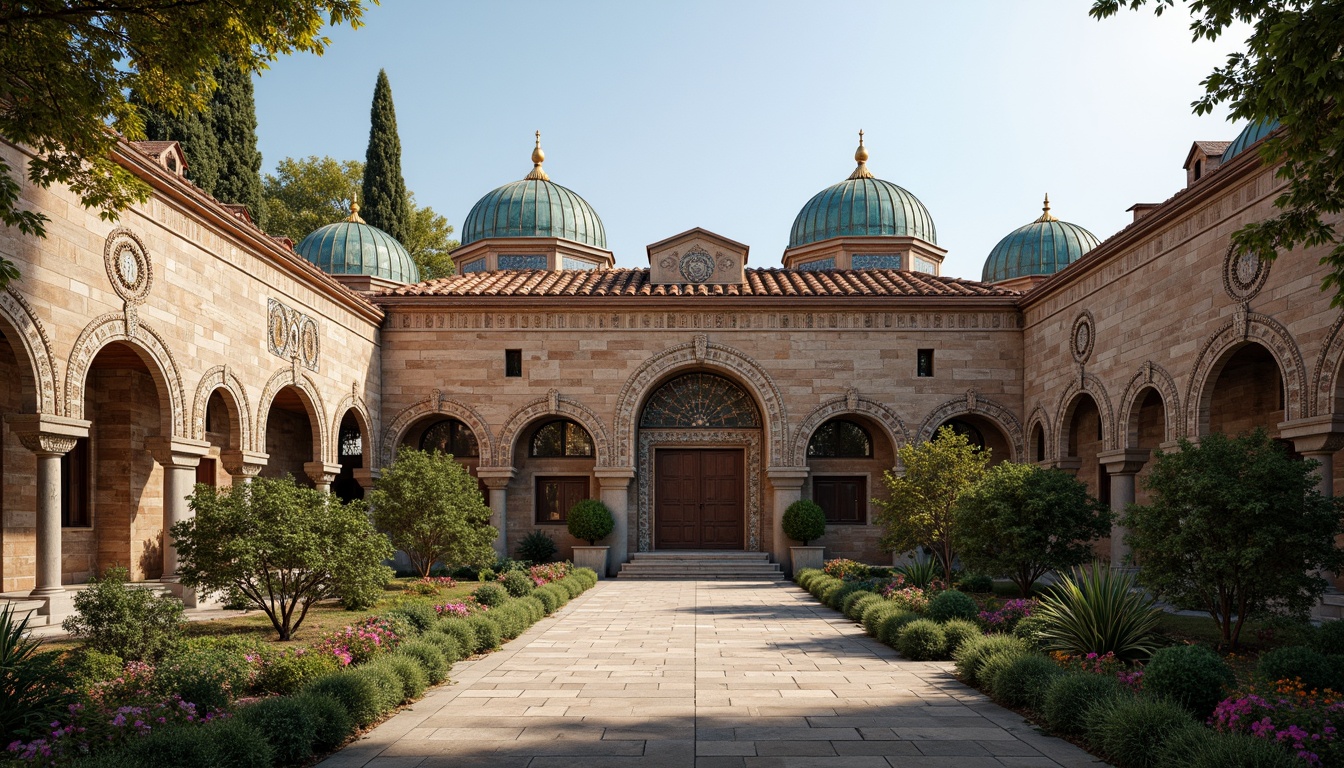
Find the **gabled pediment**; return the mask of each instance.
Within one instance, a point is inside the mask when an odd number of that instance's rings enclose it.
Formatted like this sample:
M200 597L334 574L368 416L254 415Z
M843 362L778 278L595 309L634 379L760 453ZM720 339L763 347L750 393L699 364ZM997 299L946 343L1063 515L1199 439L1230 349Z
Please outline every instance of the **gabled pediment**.
M655 284L740 284L744 281L744 272L749 252L749 246L704 229L697 227L647 246L651 270L651 281Z

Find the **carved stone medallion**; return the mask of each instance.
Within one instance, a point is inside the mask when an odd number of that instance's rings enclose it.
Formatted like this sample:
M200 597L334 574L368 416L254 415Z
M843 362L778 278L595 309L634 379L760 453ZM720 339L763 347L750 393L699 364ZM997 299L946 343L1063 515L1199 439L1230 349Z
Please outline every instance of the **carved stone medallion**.
M1223 274L1224 287L1229 296L1237 301L1247 301L1254 297L1262 288L1268 276L1270 266L1252 254L1236 254L1234 246L1229 245L1225 256Z
M1085 363L1089 360L1095 344L1095 325L1091 313L1085 310L1074 321L1070 337L1070 350L1075 361L1079 363Z
M145 247L140 239L128 229L118 228L108 235L105 245L105 265L113 290L125 301L132 304L141 303L147 296L152 284L152 265Z
M286 359L290 359L310 370L318 371L320 359L320 340L319 327L314 319L273 299L268 299L268 320L267 337L269 350L273 354Z
M715 269L715 260L709 253L698 247L689 251L681 257L679 265L680 272L684 279L692 283L702 283L708 280L713 276Z

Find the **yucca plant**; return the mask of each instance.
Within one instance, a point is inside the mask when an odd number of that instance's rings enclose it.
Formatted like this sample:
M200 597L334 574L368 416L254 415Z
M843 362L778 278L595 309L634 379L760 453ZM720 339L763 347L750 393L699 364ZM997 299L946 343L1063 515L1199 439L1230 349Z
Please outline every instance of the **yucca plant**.
M1089 566L1077 568L1048 591L1034 614L1043 620L1041 637L1046 649L1081 655L1091 653L1102 655L1110 653L1125 662L1146 659L1156 648L1156 630L1162 611L1151 598L1136 590L1133 575L1116 571L1098 561Z
M903 576L910 585L923 589L928 589L933 582L942 574L942 570L937 560L933 558L921 559L917 557L913 563L897 566L893 569Z
M39 643L27 634L28 617L17 619L11 606L6 605L0 612L0 742L7 744L14 740L44 735L48 723L62 715L75 698L69 691L69 678L56 661L57 653L38 653Z

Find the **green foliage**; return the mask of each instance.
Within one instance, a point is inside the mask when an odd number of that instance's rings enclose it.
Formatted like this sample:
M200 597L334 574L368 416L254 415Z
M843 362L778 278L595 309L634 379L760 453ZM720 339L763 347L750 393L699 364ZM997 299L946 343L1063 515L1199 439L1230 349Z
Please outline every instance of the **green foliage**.
M455 639L462 651L463 657L489 650L488 646L484 647L480 646L477 631L463 618L446 618L440 620L437 626L439 631Z
M806 568L795 571L793 578L795 583L804 590L809 590L810 582L818 576L824 573L822 570L814 568Z
M218 140L214 133L208 112L185 111L177 115L151 108L139 92L130 92L130 103L142 112L144 120L145 138L149 140L179 142L187 161L185 176L204 192L213 195L219 177L220 163Z
M313 744L316 739L318 724L312 712L298 697L278 696L264 699L240 709L236 717L260 734L273 748L276 760L283 765L301 764L313 755Z
M1310 639L1311 646L1323 655L1344 655L1344 619L1324 622L1312 635Z
M376 83L370 116L371 125L366 155L362 194L364 206L362 216L369 224L386 232L402 243L407 239L409 228L409 212L408 195L401 169L401 147L390 85L385 70L380 70Z
M528 611L531 623L536 623L546 616L547 612L543 603L537 598L529 594L528 596L518 599L517 603Z
M450 664L443 650L429 641L423 639L402 644L396 652L415 660L421 667L425 674L429 685L438 685L445 680L449 671Z
M1248 735L1218 733L1202 725L1192 723L1169 733L1163 743L1156 748L1157 765L1187 768L1299 768L1304 764L1275 742Z
M379 703L379 689L369 677L361 674L358 669L346 669L317 679L306 685L303 693L330 697L342 706L357 727L366 728L373 724L381 714Z
M1319 690L1328 688L1338 692L1344 689L1344 678L1341 677L1338 665L1330 659L1311 648L1299 646L1290 646L1269 651L1261 656L1256 667L1256 675L1267 683L1298 678L1306 688Z
M905 625L921 619L919 615L909 611L900 610L885 616L877 625L877 639L884 644L894 648L898 645L900 632Z
M301 690L310 682L335 672L340 664L332 654L305 651L301 653L297 650L276 654L267 659L259 671L253 685L258 692L282 695L291 695Z
M414 632L419 633L426 631L436 624L438 618L434 609L430 603L421 600L405 601L383 615L394 620L403 620L413 628Z
M1121 661L1142 660L1151 655L1156 646L1156 631L1162 612L1154 602L1136 589L1132 575L1116 571L1095 561L1089 568L1081 568L1062 578L1042 599L1034 615L1043 620L1041 636L1046 648L1077 655L1114 653Z
M801 542L803 546L809 545L811 541L821 538L825 534L826 524L824 510L811 500L802 499L791 503L785 510L781 523L784 535L792 540Z
M1187 709L1201 720L1207 719L1219 702L1224 698L1225 690L1232 688L1236 682L1233 670L1215 653L1204 646L1172 646L1158 650L1144 667L1143 687L1146 694L1167 699Z
M964 641L984 635L977 624L970 620L953 618L944 622L942 627L947 639L948 652L953 653Z
M165 694L178 694L186 701L217 709L226 709L235 697L244 694L252 683L254 665L248 660L248 655L260 655L263 650L261 644L239 637L194 638L179 643L173 647L156 667L154 679L156 687Z
M944 582L951 584L953 561L956 555L954 542L955 510L959 497L977 483L985 473L991 453L973 446L966 437L946 426L938 430L934 439L917 444L906 444L897 451L905 471L901 476L891 471L884 472L883 481L889 492L889 498L873 500L878 509L875 520L885 531L880 543L885 550L908 553L920 545L932 552L942 567Z
M74 698L68 693L69 683L66 670L58 663L58 655L54 653L38 653L39 643L28 635L28 618L16 619L12 606L0 607L0 716L0 740L7 744L17 739L28 739L46 736L48 722L61 715Z
M420 451L404 446L398 452L395 462L383 472L370 496L375 526L388 534L394 546L406 552L416 570L426 577L436 561L484 565L494 561L493 542L498 532L489 522L490 510L482 499L477 481L451 455L435 451Z
M273 235L288 237L297 243L317 228L346 219L350 213L350 204L361 183L364 165L357 161L339 161L328 156L311 156L303 159L284 158L277 164L274 175L266 174L263 179L263 193L267 214L267 232ZM195 156L189 153L188 157L194 166Z
M103 577L91 580L91 586L76 593L73 602L76 613L62 621L62 627L94 650L117 655L127 661L157 662L179 639L185 622L182 603L174 597L127 585L128 573L123 567L108 568Z
M1050 622L1044 617L1037 615L1032 615L1020 619L1012 630L1012 635L1027 641L1034 647L1043 647L1046 642L1044 636Z
M856 592L847 596L842 605L842 611L847 618L856 621L860 621L864 607L875 602L883 601L882 596L869 592Z
M548 585L544 585L534 590L530 596L540 601L543 606L546 615L549 615L559 608L561 604L554 591L546 589Z
M825 601L826 605L837 611L842 611L846 600L853 595L860 593L866 593L870 592L870 588L865 584L858 582L843 582L841 587L835 590L829 592Z
M974 599L962 592L954 590L946 590L936 595L930 600L926 613L929 618L941 622L957 619L972 621L976 619L979 612L979 608Z
M1042 706L1045 693L1052 681L1064 673L1060 667L1050 660L1036 653L1027 653L1017 657L1009 664L998 672L992 683L994 699L1007 707L1019 708L1024 707L1038 711Z
M459 245L459 241L452 238L454 228L447 219L428 206L421 206L416 203L414 193L408 193L409 219L409 231L402 243L417 266L422 281L450 276L456 273L451 254Z
M496 572L491 568L486 568L481 568L476 575L478 581L483 583L496 581Z
M125 665L124 660L119 656L98 651L86 646L81 646L68 654L60 663L66 669L76 690L87 690L99 683L112 680L121 675Z
M1086 741L1118 768L1158 768L1160 748L1171 736L1192 722L1189 711L1169 700L1129 697L1114 697L1098 703L1087 711L1084 726Z
M502 640L512 640L526 630L530 623L526 614L520 611L514 603L510 603L489 612L489 618L498 625Z
M263 157L257 147L256 118L252 69L244 64L223 58L215 70L216 88L212 95L208 113L209 123L217 141L219 172L212 195L222 202L246 205L254 223L264 229L265 217L260 170Z
M472 596L482 605L489 607L494 607L501 606L510 599L506 588L498 583L488 583L480 586L472 592Z
M526 573L519 571L510 571L505 576L502 583L510 596L517 598L523 597L531 593L535 586L530 576Z
M1315 487L1314 462L1295 461L1261 429L1233 439L1217 433L1202 437L1198 445L1183 440L1175 453L1157 451L1146 486L1151 492L1151 504L1130 506L1122 524L1130 530L1125 539L1142 565L1138 581L1159 597L1183 608L1208 612L1220 628L1223 642L1236 647L1244 622L1277 613L1304 617L1327 586L1320 572L1344 569L1344 551L1335 546L1335 537L1341 532L1339 500L1322 497Z
M1219 105L1227 105L1232 118L1255 121L1279 120L1285 131L1267 140L1259 154L1269 163L1283 162L1276 174L1287 186L1274 203L1282 212L1270 219L1252 222L1233 233L1232 241L1238 252L1269 260L1297 246L1336 245L1321 261L1330 267L1321 287L1337 292L1333 303L1338 307L1344 282L1344 249L1332 217L1344 207L1344 158L1338 150L1344 143L1344 127L1339 119L1338 105L1344 102L1344 85L1338 76L1339 41L1344 34L1344 10L1334 0L1304 0L1288 3L1266 3L1259 0L1201 0L1190 4L1193 39L1216 40L1227 32L1240 36L1248 24L1252 26L1244 48L1233 53L1201 83L1206 93L1192 105L1196 114L1209 114ZM1115 14L1122 8L1139 9L1149 0L1094 0L1091 15L1101 19ZM1158 15L1173 5L1175 0L1152 0Z
M1019 647L1000 650L983 656L977 672L980 684L984 691L992 696L996 693L997 679L1003 672L1021 658L1036 654Z
M941 574L941 570L938 561L932 558L916 558L913 562L902 565L896 566L895 570L906 579L907 583L924 590L928 590Z
M464 619L475 634L475 647L477 653L495 650L501 646L502 634L498 623L485 614L477 614Z
M215 766L220 764L220 752L225 740L216 738L217 731L213 728L203 728L193 725L174 725L154 729L143 737L130 740L123 754L129 764L149 768L176 768L180 766ZM274 758L274 751L262 752L271 759L261 765L271 765Z
M338 701L330 696L306 693L293 698L306 711L308 718L315 724L315 735L313 743L313 750L318 753L324 753L337 749L354 731L354 721Z
M567 529L571 535L592 545L609 535L614 527L614 519L610 510L602 501L593 499L584 499L576 503L567 513Z
M1124 695L1120 684L1114 676L1080 672L1063 674L1052 682L1046 692L1041 713L1050 729L1056 734L1068 736L1079 735L1083 730L1089 709L1109 699Z
M982 574L964 574L957 579L955 588L963 592L980 594L983 593L989 593L993 591L993 580L990 576Z
M586 583L578 579L573 576L569 576L555 583L567 591L571 599L580 595L587 589Z
M1068 472L1006 461L994 467L959 497L954 514L953 545L967 568L1011 577L1024 598L1030 596L1031 585L1050 570L1061 571L1083 564L1091 557L1092 543L1110 532L1112 513L1088 493L1086 485Z
M429 683L426 671L416 659L404 654L392 654L379 657L374 660L370 664L383 666L392 671L401 682L403 692L401 702L410 702L422 696L427 688Z
M517 548L518 556L523 559L540 564L552 562L558 551L557 545L552 537L544 531L534 530L522 539Z
M543 585L543 586L534 591L533 595L540 596L543 591L550 594L557 600L557 608L562 607L569 602L571 598L568 590L556 583Z
M869 602L865 608L861 621L867 634L871 637L878 638L878 628L885 619L898 613L905 612L901 607L889 601L883 600L878 602Z
M982 665L989 656L1002 652L1018 652L1025 654L1031 650L1027 644L1018 638L1006 635L983 635L965 640L952 654L957 672L964 680L973 685L980 683L979 673Z
M262 734L235 718L216 720L203 727L197 727L205 736L214 755L213 768L266 768L276 763L275 751ZM341 715L348 721L342 710ZM137 765L133 768L145 768Z
M354 669L354 674L365 677L372 685L374 690L373 700L379 717L389 714L402 704L405 698L406 685L398 672L389 665L376 663L387 657L381 657L379 659L364 664Z
M471 648L463 648L458 638L443 631L437 627L422 635L421 640L437 648L443 655L449 666L471 654Z
M941 626L934 621L927 619L920 619L908 623L898 631L896 648L906 659L914 661L930 661L944 659L947 653L947 640Z
M177 546L182 583L205 593L222 592L237 596L266 613L281 640L290 640L315 602L339 596L346 600L373 598L393 574L382 562L394 553L386 537L372 528L361 502L344 503L334 496L295 484L292 478L257 478L249 484L237 484L223 491L201 484L189 499L194 516L171 527Z

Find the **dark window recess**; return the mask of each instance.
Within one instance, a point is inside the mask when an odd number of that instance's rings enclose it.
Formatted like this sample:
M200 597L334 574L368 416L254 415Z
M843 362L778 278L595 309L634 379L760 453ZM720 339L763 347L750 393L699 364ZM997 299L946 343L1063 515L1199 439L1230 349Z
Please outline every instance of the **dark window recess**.
M432 450L450 454L456 458L479 458L478 443L471 429L461 421L450 419L437 422L427 429L420 440L420 449L427 451Z
M1098 465L1098 493L1097 498L1105 507L1109 508L1111 501L1111 476L1104 465Z
M985 440L982 432L974 425L958 419L951 419L942 426L951 428L955 434L964 436L971 445L979 449L985 449Z
M583 427L572 421L566 420L556 420L544 424L534 433L530 445L529 456L536 458L590 458L594 456L594 447L590 435Z
M872 446L870 437L865 429L856 423L848 420L837 419L825 423L815 431L809 443L807 454L809 458L868 458L872 456Z
M917 377L934 377L934 350L930 349L919 349L917 352Z
M505 350L505 357L506 377L522 377L522 354L521 350L512 349L510 350Z
M535 494L536 524L563 524L567 522L567 513L577 502L589 498L589 478L582 476L569 477L536 477Z
M1035 434L1035 460L1039 462L1045 460L1046 445L1044 432L1042 428L1038 427Z
M216 460L212 458L202 458L198 464L195 471L195 483L202 484L213 487L217 485L216 464Z
M813 478L813 500L824 510L827 524L864 524L866 516L866 477L861 476L833 477Z
M61 519L62 527L90 527L89 442L87 438L76 439L75 447L61 458L61 469L63 489L62 498Z

